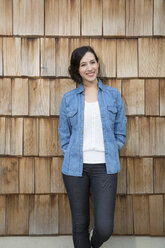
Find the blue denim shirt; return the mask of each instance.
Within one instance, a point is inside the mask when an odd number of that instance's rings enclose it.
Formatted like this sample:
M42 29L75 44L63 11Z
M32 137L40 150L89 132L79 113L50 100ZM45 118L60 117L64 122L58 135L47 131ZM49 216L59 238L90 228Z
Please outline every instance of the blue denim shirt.
M77 88L72 90L64 94L61 102L60 109L59 125L58 128L60 140L61 148L63 152L64 156L62 167L62 173L67 175L78 176L82 176L83 166L83 141L84 119L84 108L85 100L83 83ZM125 142L126 134L126 126L127 120L125 115L123 102L120 93L117 89L103 84L99 78L98 83L98 101L99 105L102 124L104 144L105 150L105 156L106 168L107 174L112 174L116 173L120 171L120 167L119 154L118 150L122 148Z

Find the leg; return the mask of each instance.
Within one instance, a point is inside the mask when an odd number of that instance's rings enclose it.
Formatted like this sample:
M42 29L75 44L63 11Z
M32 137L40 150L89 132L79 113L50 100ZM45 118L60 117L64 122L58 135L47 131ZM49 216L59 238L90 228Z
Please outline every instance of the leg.
M89 224L90 220L89 211L89 179L88 175L84 172L82 177L70 176L62 174L64 183L68 194L71 211L72 217L72 225L73 239L74 247L77 248L90 248L89 233Z
M115 174L107 174L105 164L98 164L94 165L93 170L91 174L91 183L92 195L94 211L94 229L93 233L92 240L91 242L94 248L99 248L103 243L109 239L112 234L113 230L114 221L115 199L116 201L117 179L117 173Z

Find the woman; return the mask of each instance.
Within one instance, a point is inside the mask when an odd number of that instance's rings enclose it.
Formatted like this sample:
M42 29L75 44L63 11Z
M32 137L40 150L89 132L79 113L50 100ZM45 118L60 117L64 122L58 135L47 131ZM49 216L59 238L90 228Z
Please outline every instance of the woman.
M69 199L72 217L72 226L74 247L79 248L88 248L92 247L97 248L101 246L111 235L113 231L114 214L117 182L117 174L120 170L120 166L118 150L124 145L126 134L126 118L123 104L120 93L117 89L104 85L100 79L98 79L99 65L98 57L93 49L89 46L84 46L76 49L72 52L69 70L71 77L75 82L80 83L79 87L64 94L60 107L60 119L58 128L59 132L61 147L64 154L64 158L62 168L62 175ZM89 195L91 189L94 213L94 227L89 236L89 224L90 220L89 211Z

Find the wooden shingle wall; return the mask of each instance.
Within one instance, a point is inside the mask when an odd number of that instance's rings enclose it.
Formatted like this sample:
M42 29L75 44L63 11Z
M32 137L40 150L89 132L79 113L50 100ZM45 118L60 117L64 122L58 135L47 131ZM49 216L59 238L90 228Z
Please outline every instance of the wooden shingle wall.
M67 195L62 181L61 168L63 159L58 134L59 110L61 99L64 93L76 87L75 83L69 78L68 69L70 55L73 49L79 46L86 45L93 46L100 58L102 76L106 84L118 88L122 95L128 120L126 144L120 153L121 165L121 170L118 181L118 193L116 205L114 234L157 235L165 236L165 109L165 0L24 0L0 0L0 159L0 235L36 235L59 234L70 234L72 230L71 225L71 217Z

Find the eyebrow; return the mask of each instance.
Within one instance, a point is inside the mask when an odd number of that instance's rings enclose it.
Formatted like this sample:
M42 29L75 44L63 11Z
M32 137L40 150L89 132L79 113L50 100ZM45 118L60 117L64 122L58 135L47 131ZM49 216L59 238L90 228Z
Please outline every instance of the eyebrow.
M85 62L81 62L80 65L86 63L88 63L84 61ZM93 59L88 62L91 62L95 61L95 59L94 59Z

